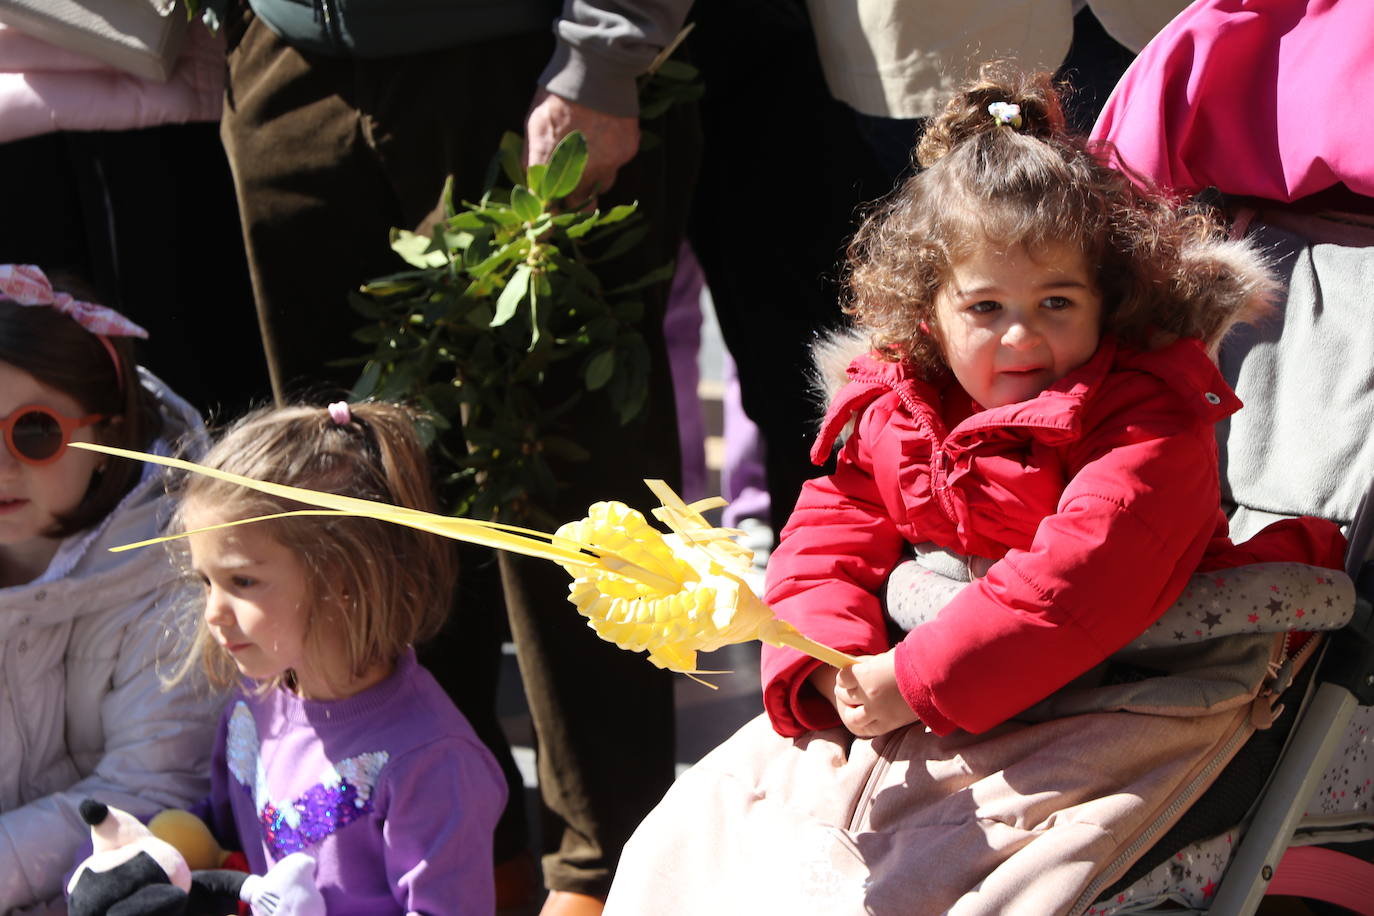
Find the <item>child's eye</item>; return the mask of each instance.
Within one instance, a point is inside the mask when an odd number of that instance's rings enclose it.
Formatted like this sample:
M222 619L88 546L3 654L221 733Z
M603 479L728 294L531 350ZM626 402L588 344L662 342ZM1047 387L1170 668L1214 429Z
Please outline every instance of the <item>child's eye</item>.
M972 304L967 307L967 311L977 314L988 314L1001 308L1000 303L990 300L984 300Z
M1071 307L1073 304L1072 300L1061 296L1054 296L1046 299L1042 302L1042 306L1051 310L1062 310Z
M237 588L248 588L258 583L257 580L247 576L239 575L234 575L230 580L232 585Z

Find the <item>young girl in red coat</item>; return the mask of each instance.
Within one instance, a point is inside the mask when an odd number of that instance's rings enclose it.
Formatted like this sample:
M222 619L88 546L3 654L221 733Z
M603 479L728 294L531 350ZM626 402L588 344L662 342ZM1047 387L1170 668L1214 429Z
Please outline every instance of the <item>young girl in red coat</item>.
M916 151L922 169L869 215L850 249L848 310L859 331L860 348L829 408L812 456L821 463L842 438L834 472L807 483L768 566L767 604L806 635L859 658L841 671L794 650L764 647L762 667L767 725L753 723L682 779L627 847L607 912L702 912L1074 912L1131 862L1111 858L1140 833L1162 832L1227 759L1249 731L1243 718L1261 683L1217 700L1218 658L1203 661L1196 646L1251 652L1278 666L1293 648L1280 634L1259 635L1251 604L1288 594L1274 561L1340 568L1344 541L1335 525L1314 518L1278 522L1240 547L1231 542L1220 498L1215 424L1242 406L1211 359L1227 328L1262 311L1272 284L1260 260L1205 215L1143 192L1069 134L1050 79L991 66L933 122ZM1090 694L1110 680L1091 674L1154 627L1187 589L1199 612L1187 635L1189 658L1133 657L1131 696ZM933 569L943 560L967 581L926 590L938 599L896 621L893 574L914 551ZM1296 565L1303 583L1332 588L1341 575Z
M831 474L807 485L770 561L766 599L777 613L819 641L864 658L842 673L791 650L764 649L765 705L779 733L793 735L842 722L854 735L878 735L918 719L938 734L989 729L1056 690L1152 626L1195 572L1269 559L1340 565L1341 540L1332 525L1312 519L1281 523L1235 553L1221 509L1214 426L1242 406L1209 357L1231 325L1262 313L1270 281L1261 262L1239 243L1224 243L1209 216L1142 193L1066 130L1049 81L1006 81L986 72L984 81L953 100L922 140L916 154L923 169L870 216L850 248L849 309L874 349L848 366L848 383L833 400L813 455L822 461L846 424L858 418ZM966 558L975 582L892 647L877 594L908 546L927 542Z

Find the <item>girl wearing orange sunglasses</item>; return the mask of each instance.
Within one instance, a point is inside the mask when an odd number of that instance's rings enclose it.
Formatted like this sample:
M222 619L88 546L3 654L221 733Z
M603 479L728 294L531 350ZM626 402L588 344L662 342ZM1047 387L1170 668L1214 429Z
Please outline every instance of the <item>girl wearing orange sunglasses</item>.
M41 270L29 265L0 265L0 583L0 653L7 682L26 685L22 695L0 690L0 770L10 775L0 783L0 913L39 907L60 899L66 872L89 836L76 811L82 797L94 794L116 797L124 809L146 818L167 804L186 804L204 795L218 702L195 683L163 691L159 672L168 669L164 632L188 617L190 595L166 553L148 550L111 555L106 548L156 534L170 510L164 481L133 462L110 462L91 452L68 448L72 441L94 441L137 449L170 451L176 442L203 435L200 418L191 407L133 362L132 338L144 332L117 313L53 288Z

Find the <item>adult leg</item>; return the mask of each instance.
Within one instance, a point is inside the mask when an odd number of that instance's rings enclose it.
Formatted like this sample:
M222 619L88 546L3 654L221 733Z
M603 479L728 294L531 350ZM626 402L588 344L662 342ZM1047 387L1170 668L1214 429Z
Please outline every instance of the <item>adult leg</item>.
M469 127L468 112L440 110L459 107L462 98L480 95L479 110L505 100L500 119L516 127L533 90L533 75L524 87L452 97L447 87L480 78L493 61L481 54L452 51L388 61L359 62L303 55L286 45L250 14L229 29L230 81L222 133L234 169L257 302L278 393L304 383L349 386L357 376L358 366L334 367L328 362L360 351L351 334L362 321L348 306L347 295L363 282L405 268L388 246L390 228L417 225L433 208L448 173L461 171L467 186L480 182L484 163L494 151L501 127L487 127L462 147L454 137ZM504 616L493 560L465 550L452 621L433 643L420 649L428 667L467 716L506 770L512 800L498 828L497 857L513 856L526 845L522 783L493 708Z
M802 482L820 472L808 460L821 408L809 391L810 346L819 330L840 324L838 273L844 244L857 225L858 204L886 192L890 186L864 145L849 109L828 95L809 22L800 1L742 0L734 4L699 4L696 13L698 25L689 42L707 85L701 111L706 142L689 233L711 289L724 341L736 359L744 410L759 428L764 446L773 527L778 531L793 510Z
M519 131L540 70L552 52L549 37L534 34L397 59L356 61L357 87L353 99L361 115L360 128L381 169L385 181L400 210L395 225L424 231L437 215L438 200L446 179L453 176L455 198L474 200L481 195L488 168L504 131ZM496 862L514 864L513 876L498 871L498 893L519 892L520 858L529 845L523 782L497 715L496 702L502 644L508 631L498 560L491 549L462 544L460 571L450 624L422 650L426 665L468 716L478 734L497 757L507 777L509 799L493 840ZM490 84L489 89L455 97L446 86ZM461 451L461 440L448 445Z
M601 896L607 891L623 842L674 780L673 676L650 665L642 654L626 652L600 640L568 602L568 574L548 562L503 553L501 562L511 623L538 738L541 792L553 818L545 839L557 845L544 859L545 881L551 889ZM580 519L595 500L618 500L646 510L656 502L641 480L658 476L677 486L680 464L672 382L662 326L669 284L662 283L644 292L645 313L639 327L649 346L651 365L648 399L641 417L623 427L599 395L587 395L562 421L560 433L574 438L592 453L589 461L556 465L555 474L564 486L551 510L559 519ZM678 106L649 127L661 140L623 169L601 206L637 199L651 232L631 254L606 264L608 286L636 277L675 258L685 222L686 190L692 186L697 153L695 106ZM570 389L583 388L575 366L562 366L544 386L555 401Z
M359 368L332 366L331 361L359 354L364 348L351 337L361 320L348 306L348 295L362 281L398 270L404 265L388 248L389 229L401 223L401 209L365 138L361 118L352 101L357 83L351 60L302 54L286 44L247 10L242 21L229 25L229 77L221 134L234 176L252 285L275 396L280 399L304 385L351 386Z

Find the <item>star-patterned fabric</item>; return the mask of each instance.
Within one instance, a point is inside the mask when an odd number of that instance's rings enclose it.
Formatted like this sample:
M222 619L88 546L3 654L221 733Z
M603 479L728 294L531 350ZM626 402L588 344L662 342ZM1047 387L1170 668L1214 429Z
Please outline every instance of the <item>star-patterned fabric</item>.
M1161 648L1237 634L1340 629L1350 620L1354 609L1354 585L1345 573L1298 563L1263 563L1194 575L1175 604L1129 646L1133 649ZM891 618L906 631L932 618L968 582L950 578L947 557L942 557L938 568L924 558L903 562L892 572L884 593L885 608Z
M1374 829L1374 758L1370 754L1374 739L1374 707L1360 706L1357 710L1307 807L1297 829L1307 842L1320 842L1322 835L1351 837L1353 831ZM1178 905L1202 909L1212 900L1240 837L1233 830L1206 841L1191 845L1112 898L1100 901L1086 911L1091 916L1118 916L1176 909Z

